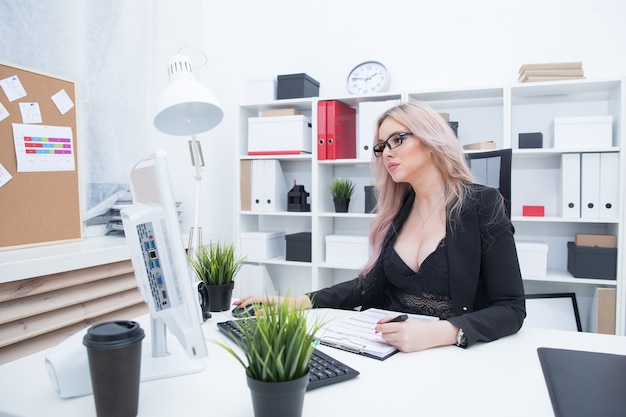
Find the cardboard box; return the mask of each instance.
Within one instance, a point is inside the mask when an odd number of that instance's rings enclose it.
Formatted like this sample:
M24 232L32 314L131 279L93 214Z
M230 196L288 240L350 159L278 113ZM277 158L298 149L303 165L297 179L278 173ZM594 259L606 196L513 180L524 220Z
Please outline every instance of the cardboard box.
M246 256L248 260L263 260L277 257L284 256L285 252L284 232L276 231L257 231L255 232L244 232L240 233L240 243L241 255Z
M290 261L311 262L311 232L302 232L298 233L292 234L285 236L286 250L286 260Z
M326 249L326 262L330 263L348 265L360 267L364 265L369 260L369 253L368 236L338 235L329 235L325 237Z
M284 108L280 109L271 109L260 111L259 114L260 117L268 117L285 116L289 116L300 115L301 113L298 109L292 108Z
M308 75L304 73L297 74L278 75L277 95L278 99L302 98L311 97L319 97L319 82Z
M547 276L547 261L548 247L547 243L539 241L516 241L516 246L521 272L523 276Z
M611 248L617 248L617 237L614 235L606 235L584 234L575 234L575 245L578 246L596 247Z
M269 77L264 79L252 80L248 81L247 88L247 101L250 103L262 103L271 101L276 100L277 82L276 78Z
M296 115L292 116L260 117L248 118L248 155L276 155L310 153L312 149L312 126L310 117L302 115Z
M595 291L594 298L592 304L590 318L590 326L589 331L592 332L604 334L615 334L616 304L616 288L605 288L597 287Z
M551 124L552 136L552 147L560 149L595 148L608 148L612 146L612 116L594 116L592 117L565 117L555 118Z
M567 269L575 278L610 279L616 279L617 248L609 248L578 246L573 242L567 242L568 254Z
M466 150L491 150L496 149L496 145L495 142L491 141L486 141L484 142L471 143L469 144L463 145L463 149Z
M518 148L522 149L543 148L543 133L539 132L534 132L532 133L519 133L518 138Z

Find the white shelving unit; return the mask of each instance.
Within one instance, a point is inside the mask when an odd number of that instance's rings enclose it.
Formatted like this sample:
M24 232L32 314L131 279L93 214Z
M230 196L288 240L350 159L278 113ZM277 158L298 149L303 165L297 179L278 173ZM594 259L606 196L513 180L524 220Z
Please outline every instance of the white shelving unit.
M240 106L240 134L237 161L257 158L247 156L247 118L258 116L258 111L294 107L313 119L313 153L309 155L263 157L280 160L287 183L292 184L295 178L310 194L311 213L282 212L262 213L238 210L235 237L241 232L263 230L281 230L288 234L304 231L312 232L312 262L289 262L284 259L271 259L254 262L266 266L276 286L283 294L289 287L293 294L313 290L356 277L361 265L350 266L330 264L325 261L325 236L333 234L367 235L373 214L364 214L364 186L370 184L369 160L318 160L316 147L317 129L317 101L333 99L341 101L357 109L359 102L398 99L405 101L413 99L425 102L441 113L449 113L451 121L458 121L458 136L462 144L491 140L500 148L513 148L512 179L512 218L518 240L543 241L548 244L548 273L546 277L523 276L527 293L576 292L584 330L587 326L595 290L600 287L616 289L616 334L626 335L626 287L624 283L623 247L626 243L624 223L626 155L622 150L625 135L623 122L626 118L626 80L618 78L605 80L582 80L535 83L477 88L404 92L397 94L279 100L268 103L251 104ZM564 218L557 215L561 154L572 153L610 152L619 154L619 205L617 218L605 219ZM611 115L613 119L613 142L611 148L595 147L591 141L589 148L570 150L548 148L536 149L518 149L518 133L543 132L544 144L551 139L550 124L555 117L598 116ZM575 233L612 234L618 235L617 280L576 278L567 271L567 241L573 241ZM358 184L348 213L335 213L328 187L332 178L349 177ZM522 205L544 205L545 217L522 217ZM239 208L240 177L235 182L237 204Z

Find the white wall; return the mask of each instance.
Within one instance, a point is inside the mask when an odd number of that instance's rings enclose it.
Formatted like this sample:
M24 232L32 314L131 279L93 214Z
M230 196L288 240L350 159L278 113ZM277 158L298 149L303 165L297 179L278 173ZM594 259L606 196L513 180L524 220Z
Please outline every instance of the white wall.
M319 0L312 2L285 0L240 0L231 2L202 2L202 46L213 62L201 76L204 82L218 94L226 111L225 120L217 129L206 134L203 143L208 161L207 176L216 179L206 186L215 198L205 202L205 232L232 240L235 204L232 194L238 122L238 105L245 103L247 80L285 74L305 72L320 82L321 97L346 96L345 77L352 67L363 60L374 59L384 62L392 74L391 90L434 89L516 83L519 66L524 63L570 61L582 61L587 78L626 76L626 26L622 23L626 12L626 2L619 0L479 0L471 2L464 0L411 1L407 0Z
M184 202L183 228L191 227L195 200L194 170L191 166L185 140L160 134L151 124L157 96L167 83L167 60L184 45L195 44L206 53L209 63L196 69L196 77L219 96L225 111L224 122L215 129L200 136L205 158L201 224L207 241L215 238L233 240L235 211L234 180L236 163L235 146L238 136L238 106L245 102L247 80L305 71L321 83L321 97L346 96L345 77L353 65L372 58L384 62L391 71L391 90L400 91L515 83L518 68L522 63L582 60L587 77L626 76L626 29L622 22L626 13L626 3L622 0L391 0L319 0L308 2L293 0L132 0L110 0L110 7L96 6L86 0L20 0L0 0L0 60L76 79L79 93L79 112L87 139L92 126L106 124L116 127L123 119L133 128L116 135L129 139L121 148L116 166L106 165L108 175L124 176L129 159L134 162L136 154L164 148L168 153L175 196ZM124 19L109 17L106 21L118 22L109 35L129 45L123 52L118 44L107 43L85 28L100 13L124 13ZM81 57L99 50L108 52L103 43L113 49L84 80L79 77ZM138 75L144 82L139 92L123 83L101 79L103 73L115 80L127 74ZM107 58L123 56L130 49L152 61L148 64ZM43 35L34 35L33 25L48 18ZM115 100L102 100L105 93L91 85L95 81L100 88L111 88L110 94ZM98 139L111 137L107 129L92 133ZM137 137L145 137L145 145L136 143ZM196 63L200 58L187 51ZM83 158L81 172L87 169ZM132 25L135 18L141 25Z

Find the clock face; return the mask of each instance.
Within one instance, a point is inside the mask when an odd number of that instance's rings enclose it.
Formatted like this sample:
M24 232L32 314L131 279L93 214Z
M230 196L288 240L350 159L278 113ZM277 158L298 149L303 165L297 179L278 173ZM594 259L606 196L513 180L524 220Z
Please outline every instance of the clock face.
M350 93L355 94L368 94L386 91L388 89L390 80L388 72L386 68L382 63L375 61L367 61L356 66L349 74L347 80L347 88Z

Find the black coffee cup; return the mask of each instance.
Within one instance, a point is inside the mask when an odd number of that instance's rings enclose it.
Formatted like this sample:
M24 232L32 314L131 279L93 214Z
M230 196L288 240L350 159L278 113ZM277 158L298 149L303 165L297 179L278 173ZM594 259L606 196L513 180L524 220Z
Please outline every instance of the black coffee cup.
M83 339L83 343L87 348L91 378L97 417L135 417L138 412L138 407L142 341L144 333L139 324L133 321L112 321L97 324L89 328Z

